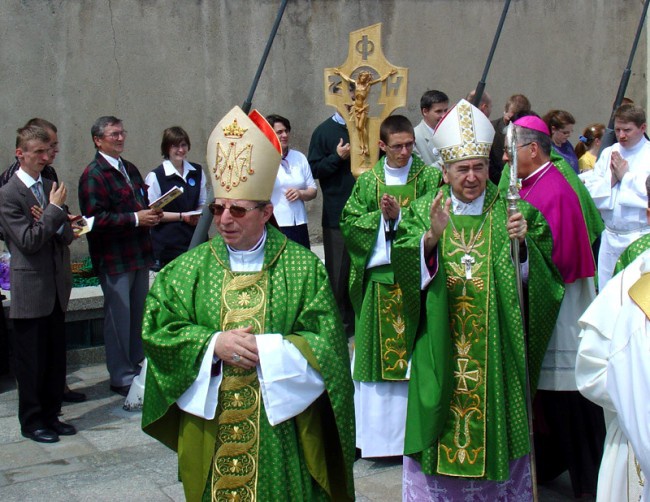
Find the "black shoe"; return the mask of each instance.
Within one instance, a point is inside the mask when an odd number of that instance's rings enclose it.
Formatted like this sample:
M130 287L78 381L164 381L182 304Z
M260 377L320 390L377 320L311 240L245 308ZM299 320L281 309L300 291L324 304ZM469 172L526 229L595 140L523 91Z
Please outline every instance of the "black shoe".
M56 433L61 436L68 436L75 435L77 432L76 428L72 425L57 420L50 425L50 428Z
M63 393L63 402L78 403L83 402L87 400L86 394L79 392L69 390Z
M130 389L130 385L122 386L118 386L110 385L110 390L121 395L125 397L128 395Z
M59 435L54 430L46 428L42 428L30 432L26 431L21 431L23 437L30 439L37 442L44 443L54 443L59 441Z

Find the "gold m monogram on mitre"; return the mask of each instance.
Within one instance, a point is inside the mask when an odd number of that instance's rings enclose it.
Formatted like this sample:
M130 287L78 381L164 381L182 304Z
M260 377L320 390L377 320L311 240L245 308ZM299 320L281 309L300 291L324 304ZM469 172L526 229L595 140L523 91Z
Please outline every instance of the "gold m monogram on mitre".
M215 198L263 201L270 200L281 158L281 147L276 134L261 114L254 109L248 117L239 107L234 107L221 120L213 130L208 140L207 153L207 163L211 173Z
M356 177L373 167L378 157L379 128L382 121L397 108L406 106L408 74L408 68L392 66L384 56L381 44L381 23L379 23L350 33L348 55L347 59L343 65L336 68L328 68L324 70L325 84L324 88L326 104L334 106L347 123L350 139L350 156L352 173ZM354 83L354 91L349 89Z

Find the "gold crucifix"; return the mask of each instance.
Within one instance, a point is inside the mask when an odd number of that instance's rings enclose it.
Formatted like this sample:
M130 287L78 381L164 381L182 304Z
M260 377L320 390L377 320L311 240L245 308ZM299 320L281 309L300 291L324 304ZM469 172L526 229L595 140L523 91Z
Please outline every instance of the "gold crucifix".
M378 158L379 127L382 121L397 108L406 106L408 73L408 69L391 65L384 56L381 45L381 23L379 23L350 33L348 57L344 64L336 68L328 68L324 69L325 83L325 103L334 107L345 120L349 130L351 151L350 155L352 172L355 177L370 169Z

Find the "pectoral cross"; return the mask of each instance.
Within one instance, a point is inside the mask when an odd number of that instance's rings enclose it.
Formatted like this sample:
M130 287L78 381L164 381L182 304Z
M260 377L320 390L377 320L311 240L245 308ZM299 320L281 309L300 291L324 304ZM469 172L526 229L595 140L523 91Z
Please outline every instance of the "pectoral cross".
M461 264L465 266L465 275L467 280L471 280L472 278L472 266L475 262L475 259L470 255L466 253L461 259Z

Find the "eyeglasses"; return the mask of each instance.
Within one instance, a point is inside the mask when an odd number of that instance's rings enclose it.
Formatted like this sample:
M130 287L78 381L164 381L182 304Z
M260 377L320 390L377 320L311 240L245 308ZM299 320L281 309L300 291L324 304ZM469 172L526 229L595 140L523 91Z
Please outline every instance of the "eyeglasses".
M392 151L392 152L397 153L401 152L404 149L409 150L413 149L414 145L414 142L406 142L408 143L394 145L390 146L391 145L386 145L386 147Z
M118 131L110 133L104 133L103 136L107 138L112 138L110 139L117 140L121 136L122 138L126 138L127 134L127 133L126 129L122 131Z
M226 206L225 204L212 203L208 205L208 207L211 213L215 216L222 216L225 210L228 209L232 217L236 218L240 218L244 217L247 213L253 210L258 209L266 205L266 203L259 203L252 207L248 208L235 205Z
M530 145L535 142L533 141L532 141L519 145L516 146L516 151L519 151L520 149ZM505 149L507 150L506 151L510 157L511 155L512 157L512 153L509 147Z

